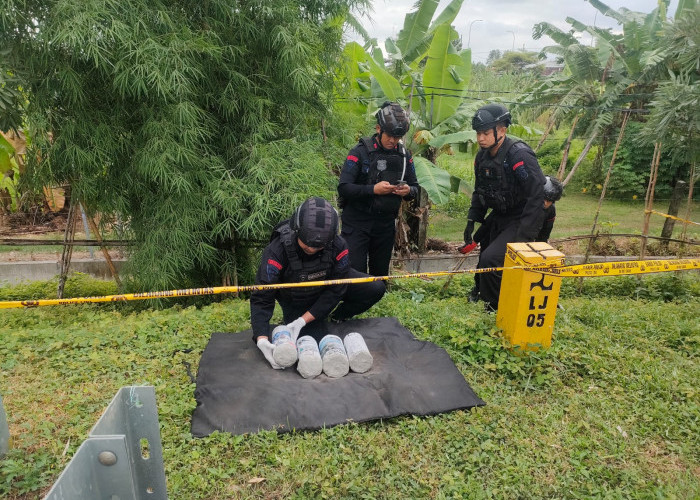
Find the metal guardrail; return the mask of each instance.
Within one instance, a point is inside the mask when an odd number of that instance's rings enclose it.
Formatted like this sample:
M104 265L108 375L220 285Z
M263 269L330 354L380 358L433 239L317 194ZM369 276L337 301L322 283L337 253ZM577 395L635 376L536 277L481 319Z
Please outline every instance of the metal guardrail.
M46 496L44 500L92 500L99 499L122 500L167 500L167 495L154 386L128 386L121 388L91 431L87 440L83 442Z
M10 439L9 428L6 415L3 404L2 400L2 396L0 394L0 458L4 457L7 453L9 449L9 443Z

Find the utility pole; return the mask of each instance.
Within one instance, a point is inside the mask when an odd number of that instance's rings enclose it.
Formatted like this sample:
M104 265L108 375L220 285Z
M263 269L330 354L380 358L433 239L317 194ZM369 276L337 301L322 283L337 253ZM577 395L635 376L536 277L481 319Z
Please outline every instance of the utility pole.
M506 31L510 33L513 35L513 42L512 49L514 52L515 44L515 32L511 30Z
M476 19L471 22L469 26L468 37L468 44L467 46L469 49L470 45L470 41L472 25L476 22L482 22L484 21L480 19Z

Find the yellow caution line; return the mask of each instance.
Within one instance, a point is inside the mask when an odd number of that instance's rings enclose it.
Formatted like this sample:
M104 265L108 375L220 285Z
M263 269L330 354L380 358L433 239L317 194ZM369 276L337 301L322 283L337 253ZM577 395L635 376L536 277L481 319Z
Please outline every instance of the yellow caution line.
M528 269L534 271L544 274L565 277L596 277L628 275L665 272L689 270L696 270L700 269L700 258L693 258L689 259L661 260L627 261L611 262L552 267L541 267L533 266Z
M653 210L646 210L645 213L653 213L658 215L685 223L693 224L696 225L700 225L700 223L686 220L678 217L667 214Z
M207 295L293 288L374 282L395 279L435 277L469 273L475 274L507 270L524 270L561 277L587 277L627 275L700 269L700 257L691 259L628 261L562 266L519 266L506 268L500 267L466 270L444 271L388 276L380 276L294 283L195 288L165 291L60 299L47 299L16 301L0 301L0 309L41 307L41 306L112 302Z

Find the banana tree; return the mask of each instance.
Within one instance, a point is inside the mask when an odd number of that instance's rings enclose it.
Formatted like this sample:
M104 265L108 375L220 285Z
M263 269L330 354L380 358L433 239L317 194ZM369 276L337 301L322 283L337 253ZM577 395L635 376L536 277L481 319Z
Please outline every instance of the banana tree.
M433 20L438 0L418 0L415 11L406 14L403 28L396 39L387 39L385 45L390 63L386 67L382 51L370 42L367 46L371 53L354 41L345 45L346 77L350 83L343 91L345 95L342 104L347 110L362 109L367 113L373 113L384 100L399 101L410 109L413 133L405 139L415 158L416 172L419 182L434 203L440 204L448 201L450 192L457 189L460 181L435 164L438 155L452 144L473 142L475 138L468 125L476 105L463 103L471 75L471 53L469 49L458 51L455 46L458 35L451 25L464 0L454 0Z
M622 109L630 107L639 108L649 102L647 97L656 84L654 68L644 61L656 45L666 14L667 1L661 1L658 8L648 14L633 11L623 8L616 10L597 0L589 0L592 6L604 15L617 21L623 28L621 33L586 25L570 17L565 18L572 27L571 31L566 32L548 23L538 23L533 30L533 38L538 39L545 35L553 39L557 45L546 47L541 52L557 55L566 63L565 71L561 74L550 76L538 86L527 100L531 103L556 103L560 105L555 111L556 117L579 116L588 127L582 127L582 134L588 141L564 181L565 186L570 181L590 149L601 136L609 135L616 123L615 116ZM595 41L595 47L584 46L575 37L576 32L589 34Z

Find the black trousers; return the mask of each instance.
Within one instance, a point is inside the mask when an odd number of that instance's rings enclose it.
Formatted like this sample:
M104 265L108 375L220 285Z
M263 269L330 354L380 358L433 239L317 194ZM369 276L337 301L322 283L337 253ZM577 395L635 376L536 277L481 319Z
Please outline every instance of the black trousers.
M343 210L341 236L345 239L348 245L351 266L356 270L363 273L369 272L371 276L385 276L389 274L389 268L395 237L395 218L381 217L349 208Z
M477 269L480 269L503 266L508 243L515 242L519 226L519 217L494 216L489 222L490 227L480 241L481 249ZM495 271L475 275L475 282L478 288L481 299L494 309L497 309L502 277L502 271Z
M386 290L385 281L373 281L375 282L347 284L347 290L340 303L330 316L333 320L344 320L365 312L382 298ZM318 343L327 333L327 317L321 317L306 325L301 331L300 336L311 335ZM283 313L284 323L288 324L295 320L308 310L312 304L302 308L289 304L280 303ZM368 277L367 274L350 269L347 278L359 278Z

